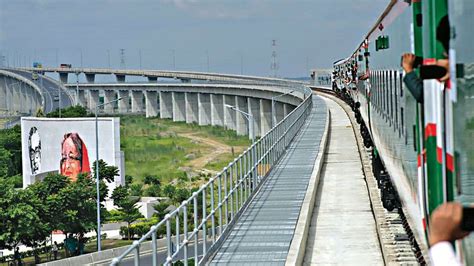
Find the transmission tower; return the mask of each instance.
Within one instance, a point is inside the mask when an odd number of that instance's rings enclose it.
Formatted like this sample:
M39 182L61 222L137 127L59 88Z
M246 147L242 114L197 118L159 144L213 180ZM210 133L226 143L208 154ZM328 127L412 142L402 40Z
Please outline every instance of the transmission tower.
M125 49L121 48L123 49L120 49L120 64L122 69L125 69Z
M277 77L277 72L279 68L277 57L276 46L276 40L272 40L272 55L271 70L273 73L273 77Z

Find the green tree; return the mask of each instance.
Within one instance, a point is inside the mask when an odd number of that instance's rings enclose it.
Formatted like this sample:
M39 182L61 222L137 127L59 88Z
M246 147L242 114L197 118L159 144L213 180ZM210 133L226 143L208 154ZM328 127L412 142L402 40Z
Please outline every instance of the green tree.
M167 213L165 210L170 206L170 202L168 201L161 201L153 206L153 207L155 211L154 217L155 216L159 218L159 220L163 220L165 216Z
M176 189L173 185L169 184L168 184L164 186L162 192L163 190L163 195L169 198L170 199L172 199L174 194L176 190Z
M108 182L113 182L115 178L115 176L119 176L119 172L118 167L114 166L109 166L104 160L100 159L99 160L99 176L100 180L105 180ZM95 177L96 161L92 164L92 165L94 177Z
M72 106L61 109L61 117L67 118L74 117L87 117L92 115L88 113L86 108L78 105L74 106ZM45 115L48 117L59 117L59 109L57 109Z
M186 200L191 196L191 192L188 189L184 188L178 188L177 190L176 188L174 195L173 193L172 198L173 202L177 204L177 205L181 204L182 201Z
M19 174L22 172L22 163L21 140L21 128L17 124L14 128L8 129L0 130L0 166L1 164L4 172L5 170L5 165L8 168L6 176L11 176Z
M122 219L127 223L127 236L130 241L130 224L140 218L144 217L140 213L137 204L141 198L137 197L131 197L128 188L123 186L118 186L113 192L111 197L114 201L114 203L118 208L122 215Z
M159 186L161 185L161 181L159 177L152 175L146 175L144 178L144 183L148 185L154 185Z
M40 201L30 189L16 190L10 182L0 179L0 222L2 226L0 226L0 250L5 248L12 249L20 243L26 244L31 247L37 246L44 241L49 234L47 223L42 220L39 214L45 210Z

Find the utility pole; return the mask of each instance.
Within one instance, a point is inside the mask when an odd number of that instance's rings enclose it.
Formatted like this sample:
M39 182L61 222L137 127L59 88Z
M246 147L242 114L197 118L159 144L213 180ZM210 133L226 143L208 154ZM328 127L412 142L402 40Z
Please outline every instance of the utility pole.
M125 69L125 49L121 48L120 51L120 65L122 69Z
M272 57L271 66L271 70L273 73L273 77L277 78L277 72L279 67L277 59L277 54L276 49L277 43L276 45L276 40L272 40Z

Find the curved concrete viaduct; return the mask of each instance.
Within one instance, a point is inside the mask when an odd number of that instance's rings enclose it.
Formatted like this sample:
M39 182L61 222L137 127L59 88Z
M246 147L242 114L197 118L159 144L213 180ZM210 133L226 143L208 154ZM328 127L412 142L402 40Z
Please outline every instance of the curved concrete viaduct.
M278 123L310 94L310 90L302 86L296 86L292 89L274 85L243 85L221 84L93 84L65 85L69 89L76 94L79 104L84 106L93 111L99 103L101 97L107 102L112 101L120 97L125 98L114 105L106 105L100 111L108 114L145 113L147 117L158 116L162 118L170 118L174 121L184 121L188 123L197 123L201 125L213 125L222 126L235 130L241 135L246 135L248 131L248 122L242 114L225 107L225 105L230 105L253 115L257 136L262 136L272 128L274 123Z
M30 115L37 111L40 108L50 103L45 98L40 87L32 81L22 76L12 72L3 70L0 70L0 114L5 117L9 117L20 116L26 114Z
M185 82L189 82L192 80L208 81L213 82L228 83L251 84L267 84L292 85L296 84L305 85L309 85L306 83L282 79L262 77L226 74L185 71L148 70L127 70L98 68L61 68L53 67L35 68L30 67L26 68L17 68L17 69L31 72L50 73L58 73L62 83L68 83L68 74L84 74L88 83L94 83L96 75L115 75L117 82L124 83L126 80L126 76L138 76L147 77L150 82L157 82L157 78L179 79Z

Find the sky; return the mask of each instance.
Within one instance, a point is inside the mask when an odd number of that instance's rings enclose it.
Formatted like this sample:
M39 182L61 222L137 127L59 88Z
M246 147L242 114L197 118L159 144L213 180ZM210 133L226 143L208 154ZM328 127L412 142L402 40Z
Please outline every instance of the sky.
M56 66L63 63L86 67L175 70L204 71L223 73L268 76L275 74L271 68L274 50L277 64L277 77L308 77L310 68L330 68L333 62L350 54L357 46L388 4L389 0L0 0L0 56L4 55L3 65L16 66L28 66L35 62L40 62L45 66ZM276 40L276 46L272 46L272 40Z

